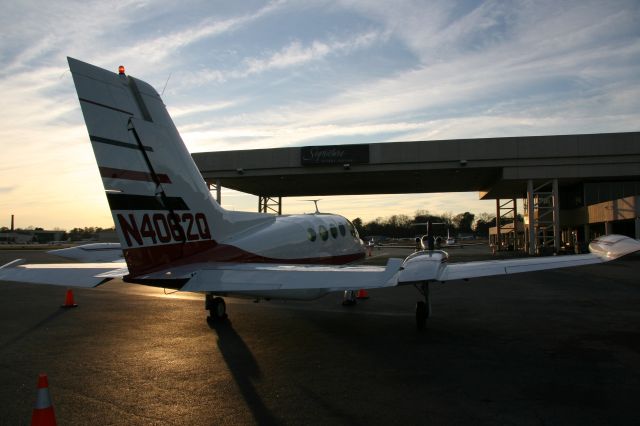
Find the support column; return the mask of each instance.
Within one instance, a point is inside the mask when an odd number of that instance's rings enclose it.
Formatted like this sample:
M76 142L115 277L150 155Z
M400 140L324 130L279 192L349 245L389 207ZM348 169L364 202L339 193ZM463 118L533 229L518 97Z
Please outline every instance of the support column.
M528 251L529 255L535 255L536 251L536 232L535 227L534 204L533 186L533 182L530 178L527 183L527 209L529 229L528 228L529 249Z
M590 225L589 223L585 223L583 228L584 234L584 241L582 241L582 243L586 243L590 242L591 238L590 233Z
M521 250L525 250L524 245L524 241L521 241L520 239L518 223L517 206L517 199L512 199L513 207L513 220L514 250L520 251Z
M277 199L273 197L265 196L259 196L259 202L258 211L261 213L274 213L278 215L282 215L282 197L277 197Z
M636 196L635 199L635 237L636 239L640 239L640 196Z
M214 191L215 189L216 194L215 198L219 205L221 205L221 184L220 179L216 179L216 183L214 184L210 182L207 182L208 188L210 192Z
M518 236L516 219L517 211L517 201L514 199L509 199L505 201L498 199L496 201L496 226L497 230L496 239L497 249L499 250L506 246L513 244L514 250L519 248L517 243L518 241Z
M496 242L495 240L496 247L496 251L500 251L502 248L502 244L501 225L500 204L500 199L496 199L496 219L495 217L496 225Z
M533 184L529 180L528 185L529 216L532 221L530 224L530 235L535 243L534 249L536 253L541 253L546 252L546 248L553 247L556 253L559 251L561 238L560 232L559 209L558 182L554 179L543 183L537 187L533 188ZM536 234L531 234L532 230Z
M559 212L559 200L558 179L553 179L552 186L553 208L553 221L554 243L554 248L556 254L560 252L561 240L560 223Z
M605 235L609 235L612 234L612 222L610 221L605 221Z

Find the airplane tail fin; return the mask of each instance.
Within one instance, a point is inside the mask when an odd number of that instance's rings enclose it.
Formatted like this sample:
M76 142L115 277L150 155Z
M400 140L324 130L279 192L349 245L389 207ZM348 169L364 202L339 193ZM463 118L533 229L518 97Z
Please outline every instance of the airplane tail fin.
M149 84L125 74L123 69L117 74L74 59L68 58L79 100L116 228L130 272L134 276L157 270L211 248L236 231L264 218L256 215L240 217L221 208L211 195L208 188L185 146L158 93Z

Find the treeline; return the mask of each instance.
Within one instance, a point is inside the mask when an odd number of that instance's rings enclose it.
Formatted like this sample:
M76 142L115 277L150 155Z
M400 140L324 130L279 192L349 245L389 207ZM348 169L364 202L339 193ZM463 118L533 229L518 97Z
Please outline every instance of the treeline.
M60 240L77 241L97 239L99 233L105 231L115 231L114 227L109 228L93 227L77 227L67 231L65 231L57 228L52 231L54 231L62 233ZM44 228L30 226L26 228L17 228L13 231L16 233L32 233L35 231L45 231ZM4 226L0 228L1 233L10 232L9 227Z
M488 237L490 227L495 226L495 217L487 213L482 213L477 216L472 213L466 212L455 215L448 213L437 215L431 214L426 210L417 210L413 216L403 215L394 215L386 217L380 217L364 224L361 218L357 218L352 221L361 237L374 236L384 236L392 238L412 238L416 236L426 234L426 225L428 221L433 224L432 228L435 235L446 236L448 229L451 236L472 235L480 237Z
M114 227L109 228L93 227L86 227L82 228L74 228L69 231L65 232L66 239L73 241L77 241L95 239L100 232L107 231L115 231Z
M495 226L495 216L487 213L482 213L477 216L470 212L466 212L455 215L448 213L437 215L431 214L426 210L419 210L412 216L402 214L385 217L379 217L372 221L365 223L358 217L352 221L361 237L374 236L384 236L394 238L412 238L416 236L426 234L426 222L434 224L432 228L436 236L446 236L448 229L451 236L472 235L479 237L488 237L490 228ZM116 228L86 227L76 227L66 232L59 229L53 229L64 233L61 239L71 241L79 241L96 239L99 233L105 231L114 231ZM43 228L29 226L25 229L17 228L15 232L43 231ZM0 232L9 232L8 227L0 227Z

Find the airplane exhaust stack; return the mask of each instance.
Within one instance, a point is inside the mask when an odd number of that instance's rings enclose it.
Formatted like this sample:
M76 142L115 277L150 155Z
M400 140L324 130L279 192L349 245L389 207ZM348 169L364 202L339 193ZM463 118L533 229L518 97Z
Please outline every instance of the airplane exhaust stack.
M66 294L65 301L65 303L60 307L67 308L74 308L79 306L74 302L73 290L69 289L68 289Z
M38 379L36 403L32 413L31 426L56 426L56 422L55 415L48 388L48 379L46 374L41 373Z

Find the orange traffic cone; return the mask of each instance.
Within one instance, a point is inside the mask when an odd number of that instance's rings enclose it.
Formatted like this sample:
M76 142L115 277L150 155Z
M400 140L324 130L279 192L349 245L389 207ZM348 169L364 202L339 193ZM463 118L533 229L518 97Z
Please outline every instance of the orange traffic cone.
M46 374L41 373L38 379L36 404L33 410L31 424L33 426L56 426L55 415L48 388L48 379Z
M67 308L77 307L78 305L74 303L74 298L72 289L68 289L66 294L65 303L60 307Z
M367 290L363 289L359 289L361 290L358 290L356 298L359 299L368 299L369 297Z

